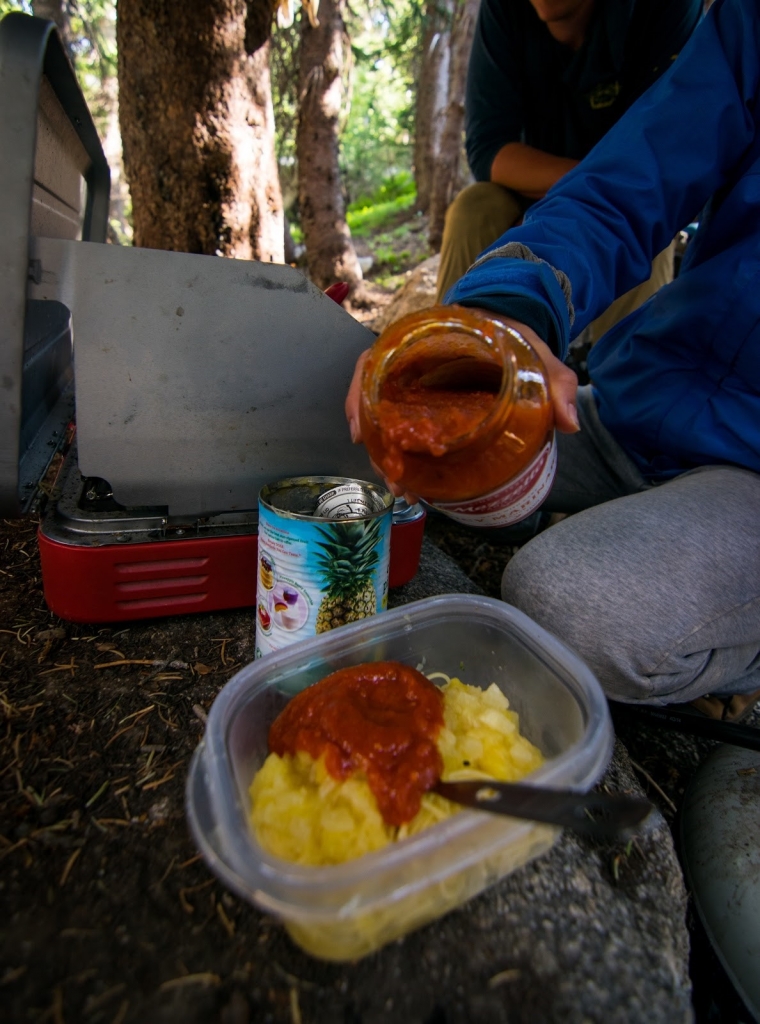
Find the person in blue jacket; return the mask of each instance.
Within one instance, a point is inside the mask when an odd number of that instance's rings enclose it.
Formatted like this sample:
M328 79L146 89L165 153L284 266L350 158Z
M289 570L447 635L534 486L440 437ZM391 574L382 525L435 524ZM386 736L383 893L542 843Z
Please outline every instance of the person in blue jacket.
M438 301L485 248L521 219L526 209L580 161L629 107L674 61L700 19L703 0L481 0L468 67L465 109L465 137L468 161L476 182L459 193L447 211L438 271ZM673 250L669 244L653 261L651 278L617 301L589 331L595 337L673 278Z
M516 320L542 351L551 375L558 426L572 427L577 416L581 431L560 437L560 470L547 508L575 513L525 546L506 568L502 595L577 649L595 669L609 696L624 701L677 702L709 695L754 694L760 687L760 136L760 0L718 0L670 70L629 111L583 163L526 216L524 225L506 234L450 292L446 301L490 308ZM651 258L684 224L700 220L677 279L607 333L590 353L589 371L593 384L574 395L574 380L562 363L569 340L616 297L646 276ZM564 276L572 288L568 302L559 280Z
M695 701L725 717L737 717L760 697L760 130L760 0L717 0L669 71L633 106L584 161L527 213L523 225L505 234L448 293L446 301L496 311L520 330L542 355L548 374L558 430L558 473L544 508L571 514L520 549L505 569L501 594L581 654L613 700L659 704ZM698 219L699 228L687 249L679 276L608 332L590 352L591 385L580 389L574 374L563 363L570 339L617 296L646 277L652 257L681 227ZM346 408L356 438L356 377Z

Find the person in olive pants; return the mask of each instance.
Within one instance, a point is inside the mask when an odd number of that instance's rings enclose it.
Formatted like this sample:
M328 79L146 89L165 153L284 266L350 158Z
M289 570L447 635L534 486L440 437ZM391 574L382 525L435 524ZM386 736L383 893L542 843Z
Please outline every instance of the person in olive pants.
M601 0L482 0L469 64L466 100L466 148L475 183L461 191L447 210L437 283L437 298L440 303L451 286L469 269L480 253L521 220L526 210L584 157L643 91L668 68L699 21L702 0L634 0L612 3ZM650 278L621 297L588 328L593 341L673 278L673 244L654 257Z

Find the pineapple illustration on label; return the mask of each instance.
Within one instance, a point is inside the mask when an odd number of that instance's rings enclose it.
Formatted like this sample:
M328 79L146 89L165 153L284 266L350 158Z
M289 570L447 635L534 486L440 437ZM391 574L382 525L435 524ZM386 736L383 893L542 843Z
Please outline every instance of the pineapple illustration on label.
M375 614L377 610L377 598L373 576L379 562L378 551L381 529L381 519L336 522L328 526L318 528L324 539L318 546L323 553L316 558L316 563L321 572L325 595L321 601L316 620L316 633L322 633L337 627Z
M328 477L288 479L262 488L259 501L259 562L256 629L256 657L264 656L289 644L374 615L387 607L388 577L393 496L379 485ZM323 495L340 487L341 494L358 489L366 492L365 515L335 519L325 518Z

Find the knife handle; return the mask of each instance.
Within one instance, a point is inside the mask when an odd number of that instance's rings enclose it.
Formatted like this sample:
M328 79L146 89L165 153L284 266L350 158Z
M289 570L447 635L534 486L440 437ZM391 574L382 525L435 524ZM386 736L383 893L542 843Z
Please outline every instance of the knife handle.
M653 811L653 805L644 798L622 794L611 794L596 792L578 793L565 790L555 790L523 784L488 781L466 781L462 782L439 782L434 789L440 795L460 804L482 810L566 827L585 834L599 837L616 836L641 826Z

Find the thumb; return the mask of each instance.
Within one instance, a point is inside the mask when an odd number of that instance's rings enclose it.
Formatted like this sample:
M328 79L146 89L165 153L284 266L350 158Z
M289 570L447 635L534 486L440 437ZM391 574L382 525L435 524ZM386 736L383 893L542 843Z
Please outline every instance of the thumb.
M576 398L578 386L578 380L574 371L557 360L557 365L552 367L548 374L550 392L554 409L555 423L558 430L565 433L573 433L580 430L576 404Z

